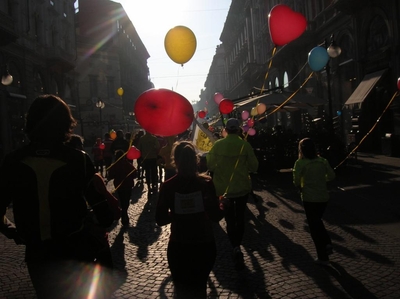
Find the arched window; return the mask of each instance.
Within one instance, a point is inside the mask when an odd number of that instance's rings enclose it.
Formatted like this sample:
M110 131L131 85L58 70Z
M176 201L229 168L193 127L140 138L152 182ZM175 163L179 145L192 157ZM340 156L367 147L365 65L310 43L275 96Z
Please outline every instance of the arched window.
M34 75L34 91L38 93L44 93L44 83L42 77L39 72L35 72Z
M369 27L368 34L366 41L367 52L369 53L378 50L383 47L389 44L389 35L388 28L385 21L382 16L378 15L372 19L372 20Z

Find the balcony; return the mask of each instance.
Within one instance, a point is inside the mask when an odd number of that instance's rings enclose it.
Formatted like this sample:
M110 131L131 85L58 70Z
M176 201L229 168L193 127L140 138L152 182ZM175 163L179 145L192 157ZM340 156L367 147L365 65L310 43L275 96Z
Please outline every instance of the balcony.
M63 72L67 72L71 70L75 67L74 59L74 55L68 53L64 50L59 47L54 47L56 48L50 48L46 50L47 64L48 67L54 71L57 71L63 73Z
M1 37L0 42L0 46L3 46L16 41L18 37L19 37L15 31L13 18L7 14L3 13L5 12L0 11L0 35Z

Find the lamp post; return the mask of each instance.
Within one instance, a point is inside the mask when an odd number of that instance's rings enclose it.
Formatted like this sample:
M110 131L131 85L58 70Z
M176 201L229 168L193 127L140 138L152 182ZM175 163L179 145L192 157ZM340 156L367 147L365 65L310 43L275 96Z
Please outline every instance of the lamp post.
M125 117L124 106L123 99L124 89L121 87L120 86L117 90L117 94L118 94L121 100L121 104L122 110L121 108L122 114L122 121L124 125L125 123ZM128 132L129 130L129 124L128 126ZM126 130L126 127L125 128Z
M329 47L326 39L325 42L325 47L330 58L325 68L327 76L327 82L328 104L329 126L328 130L329 129L330 136L334 136L333 115L333 107L331 89L331 74L330 59L338 57L341 53L341 47L337 46L334 40L334 35L332 34L330 38Z
M99 114L100 130L100 136L102 139L102 110L105 106L105 104L99 97L96 103L96 107L99 108Z

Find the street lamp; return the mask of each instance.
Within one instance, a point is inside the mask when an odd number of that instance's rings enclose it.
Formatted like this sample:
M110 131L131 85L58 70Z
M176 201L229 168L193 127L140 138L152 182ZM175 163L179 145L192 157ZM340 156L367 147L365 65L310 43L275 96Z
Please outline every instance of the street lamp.
M117 90L117 94L118 94L121 100L121 102L122 120L123 124L126 125L124 106L123 98L124 90L122 87L119 87ZM126 126L128 127L127 131L129 131L129 124Z
M327 81L328 103L329 125L329 130L330 136L334 136L333 115L333 108L331 90L331 73L330 62L331 58L335 58L339 56L341 53L341 47L337 46L334 40L334 35L332 34L330 38L329 47L326 39L325 42L325 47L330 58L328 62L325 67L327 76Z
M99 97L96 103L96 107L99 108L99 114L100 130L100 137L102 137L102 110L105 106L105 104Z
M9 73L7 65L6 64L2 67L1 74L1 83L6 86L12 84L13 80L13 76Z

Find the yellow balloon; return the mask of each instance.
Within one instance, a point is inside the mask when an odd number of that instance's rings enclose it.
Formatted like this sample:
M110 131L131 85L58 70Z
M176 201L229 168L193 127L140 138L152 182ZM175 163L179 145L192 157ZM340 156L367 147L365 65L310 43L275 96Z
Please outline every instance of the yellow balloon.
M256 107L254 107L251 109L251 113L250 111L251 116L255 116L258 115L258 112Z
M267 107L266 106L264 103L259 103L257 106L257 111L259 115L263 114L266 110Z
M123 88L121 87L117 89L117 94L120 96L122 96L124 92Z
M196 38L193 32L188 28L184 26L176 26L168 31L165 37L164 43L165 49L170 59L177 63L182 65L190 60L194 54L196 49L197 43Z

